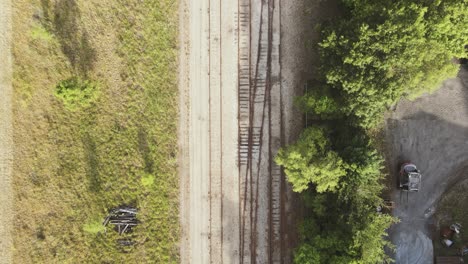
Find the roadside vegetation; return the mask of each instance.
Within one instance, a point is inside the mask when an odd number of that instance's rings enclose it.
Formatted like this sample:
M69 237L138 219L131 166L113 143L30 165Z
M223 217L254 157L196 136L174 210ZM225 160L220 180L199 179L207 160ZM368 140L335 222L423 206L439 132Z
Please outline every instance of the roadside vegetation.
M320 74L316 78L309 92L297 99L298 106L309 115L310 126L303 131L297 142L282 149L276 158L277 163L283 166L288 179L296 192L300 192L307 210L300 226L301 242L295 252L295 263L373 263L392 262L385 254L384 247L392 248L386 237L386 230L395 220L391 216L377 213L376 208L384 203L381 196L384 185L383 159L376 149L375 134L383 120L383 113L402 97L413 98L436 89L444 79L455 76L459 68L450 63L451 58L467 56L464 47L468 42L468 1L386 1L340 0L341 15L322 25L319 47L321 60Z
M108 1L40 0L14 0L14 81L15 155L14 180L15 196L14 263L177 263L179 231L178 223L178 178L176 173L177 125L177 20L177 2L170 0L147 1L127 0ZM125 205L137 207L139 224L132 233L121 236L109 228L105 233L101 225L109 209ZM119 237L131 239L135 244L127 247L119 246L116 241Z
M445 196L438 202L436 217L437 228L433 245L434 245L434 251L439 254L435 255L452 256L459 256L461 247L468 246L463 242L468 241L468 232L465 231L468 224L468 213L465 208L468 206L468 181L465 180L448 190ZM440 235L440 229L445 227L446 228L455 223L459 223L462 227L460 234L458 234L451 238L454 243L451 247L445 247L441 241L443 239ZM464 255L463 260L468 262L468 255Z

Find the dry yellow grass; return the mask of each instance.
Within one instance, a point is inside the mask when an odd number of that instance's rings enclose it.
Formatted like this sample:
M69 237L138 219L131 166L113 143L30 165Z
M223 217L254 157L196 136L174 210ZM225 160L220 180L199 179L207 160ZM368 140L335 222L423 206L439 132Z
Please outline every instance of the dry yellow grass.
M176 81L177 2L172 0L145 1L51 0L14 0L14 105L15 147L14 184L15 194L14 263L170 263L178 261L178 181L176 173L177 86ZM111 207L132 203L139 208L141 224L128 237L137 242L135 246L123 249L116 245L117 234L110 230L105 234L97 234L99 223ZM101 88L100 97L91 107L82 107L75 111L67 110L61 101L52 95L58 82L73 76L98 82Z

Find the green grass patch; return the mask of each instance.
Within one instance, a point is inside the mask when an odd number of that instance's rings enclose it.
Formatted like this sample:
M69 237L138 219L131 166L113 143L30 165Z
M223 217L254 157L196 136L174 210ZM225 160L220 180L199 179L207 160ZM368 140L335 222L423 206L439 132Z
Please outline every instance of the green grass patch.
M102 221L103 220L99 219L83 225L83 231L93 235L96 235L100 233L104 233L106 230L107 229L103 226Z
M32 39L36 40L40 40L48 42L53 40L53 35L45 28L41 25L35 25L31 30L31 35Z
M71 78L61 81L57 85L54 94L56 97L62 100L66 108L70 110L77 110L78 108L91 106L99 97L99 85L96 83L89 80L84 80L78 77L71 77Z
M141 178L141 182L144 187L150 187L154 185L155 177L153 175L147 174L149 175L145 175Z
M177 4L170 0L147 1L76 1L20 0L13 3L16 11L14 40L15 136L16 155L14 173L16 223L14 229L15 263L177 263L179 259L178 250L179 230L177 156L178 89L177 84ZM105 233L100 224L110 209L125 204L137 207L139 224L131 233L120 236L109 227ZM120 238L133 240L134 246L124 248L115 241Z

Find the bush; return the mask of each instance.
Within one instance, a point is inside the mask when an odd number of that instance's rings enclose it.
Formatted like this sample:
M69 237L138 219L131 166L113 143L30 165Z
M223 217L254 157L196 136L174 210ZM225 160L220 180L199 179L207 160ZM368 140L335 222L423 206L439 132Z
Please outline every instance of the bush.
M320 255L317 251L312 245L308 244L303 244L297 249L296 250L294 256L294 263L313 264L321 264Z
M91 106L99 97L99 88L98 84L89 80L84 80L80 78L76 77L72 77L62 81L57 84L54 95L58 98L61 99L67 109L71 110L75 110Z
M304 200L314 201L314 206L307 205L307 217L304 221L299 230L301 237L301 243L294 253L294 263L318 263L322 264L349 263L383 263L383 261L390 261L384 250L385 246L391 247L390 243L385 239L386 233L386 229L395 221L390 215L380 215L376 213L375 208L369 205L365 206L360 205L341 199L337 199L336 194L332 193L319 194L309 191L303 193Z

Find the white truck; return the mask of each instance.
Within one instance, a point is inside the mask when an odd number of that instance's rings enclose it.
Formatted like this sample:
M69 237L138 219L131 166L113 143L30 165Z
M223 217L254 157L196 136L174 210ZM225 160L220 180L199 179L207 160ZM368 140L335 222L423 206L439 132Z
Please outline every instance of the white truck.
M402 190L412 192L418 192L420 188L421 182L421 176L420 172L414 164L410 162L405 162L407 163L403 163L400 169L399 186Z

